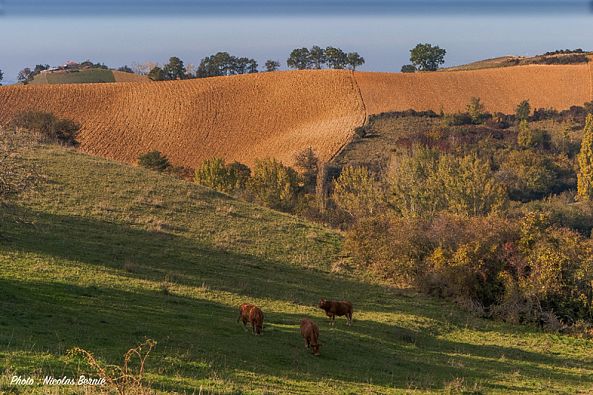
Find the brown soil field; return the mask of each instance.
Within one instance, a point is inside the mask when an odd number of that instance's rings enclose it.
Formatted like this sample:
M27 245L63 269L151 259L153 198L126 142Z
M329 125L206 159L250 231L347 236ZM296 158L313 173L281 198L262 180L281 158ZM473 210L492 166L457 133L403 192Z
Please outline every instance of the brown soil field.
M196 167L205 159L215 156L252 165L257 158L272 157L292 165L295 153L311 146L323 161L331 160L351 139L354 128L363 124L368 114L411 109L452 112L463 111L472 96L480 97L489 111L513 112L520 100L529 99L533 108L548 107L563 109L593 100L593 63L577 65L534 65L466 71L445 71L433 73L376 73L341 71L303 71L279 72L181 81L122 83L21 86L0 87L0 124L7 124L17 112L28 110L43 110L81 122L80 148L85 152L127 162L134 163L140 154L153 150L162 151L177 165Z
M365 115L358 90L350 72L340 71L299 72L282 72L178 81L125 84L89 84L10 86L0 88L0 123L8 123L16 113L25 110L44 110L75 120L83 126L79 138L82 150L88 153L133 163L140 154L153 150L159 150L168 156L174 164L195 167L207 158L215 156L231 161L235 160L252 165L256 158L273 157L292 165L294 154L311 146L323 161L330 160L351 137L354 128L364 123Z
M412 109L452 112L463 111L472 97L480 97L489 112L497 112L514 113L516 106L521 100L529 99L533 108L546 108L551 107L561 110L593 100L592 70L593 64L568 65L534 65L462 71L449 71L426 73L355 73L368 113L373 114L390 111Z

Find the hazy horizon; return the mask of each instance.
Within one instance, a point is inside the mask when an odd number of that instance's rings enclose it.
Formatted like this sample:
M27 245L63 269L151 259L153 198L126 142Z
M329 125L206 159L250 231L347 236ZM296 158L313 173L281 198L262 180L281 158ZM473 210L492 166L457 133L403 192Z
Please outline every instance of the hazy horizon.
M340 47L348 51L357 51L367 60L362 71L399 71L402 65L408 62L410 48L423 41L436 44L447 50L446 67L506 55L528 56L558 49L573 48L593 49L592 15L589 11L578 12L569 7L567 12L515 13L510 15L488 12L446 12L441 14L417 12L387 13L383 15L358 14L288 15L223 15L219 14L203 15L119 15L59 14L48 16L9 13L11 2L4 1L5 15L0 18L0 49L1 53L0 68L4 73L3 84L14 83L19 70L39 64L60 65L69 60L102 62L113 68L149 61L164 63L172 56L179 56L187 64L198 64L202 58L218 51L227 51L235 55L255 58L261 66L268 59L279 60L285 70L287 56L293 48L316 45ZM588 1L569 2L575 7L588 7ZM37 0L27 0L31 4Z

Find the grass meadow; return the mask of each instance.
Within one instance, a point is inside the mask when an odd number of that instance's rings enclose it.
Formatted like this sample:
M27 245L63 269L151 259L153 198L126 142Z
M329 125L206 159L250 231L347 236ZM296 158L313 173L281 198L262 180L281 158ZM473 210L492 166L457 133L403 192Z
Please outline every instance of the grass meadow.
M87 365L67 356L68 349L77 346L92 352L104 363L120 363L123 352L149 337L159 342L147 361L145 385L157 393L208 393L253 394L315 393L332 394L449 393L499 394L518 393L590 393L593 389L593 341L546 333L534 327L510 325L472 317L451 303L393 287L356 271L340 252L342 236L336 231L214 192L171 177L55 147L40 147L26 157L37 164L45 179L41 186L21 196L16 204L0 207L0 393L84 393L92 390L81 388L18 387L9 385L11 375L94 375ZM342 317L332 329L321 311L314 306L321 297L352 300L354 307L354 326L347 327ZM264 336L252 336L237 323L238 306L245 301L259 305L265 313ZM297 327L302 317L310 317L320 325L321 357L314 357L305 349Z

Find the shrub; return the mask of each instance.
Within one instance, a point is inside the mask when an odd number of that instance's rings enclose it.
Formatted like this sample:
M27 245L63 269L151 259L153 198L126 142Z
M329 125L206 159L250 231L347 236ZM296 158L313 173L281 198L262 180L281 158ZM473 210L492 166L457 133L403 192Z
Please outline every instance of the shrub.
M523 151L512 151L503 160L497 175L499 180L508 188L510 198L514 200L525 201L541 198L553 192L558 180L558 176L556 167L550 158L531 150Z
M397 212L404 216L421 217L429 217L440 211L447 210L460 214L473 215L484 215L502 209L506 202L506 193L502 185L495 179L489 163L480 159L474 154L461 157L456 157L448 155L439 155L434 151L423 148L415 148L412 154L402 156L395 162L390 181L390 193L388 199Z
M168 158L159 151L154 150L146 153L139 156L138 160L138 164L143 167L148 169L162 172L168 169L170 165Z
M274 159L257 160L251 178L248 183L248 187L257 201L272 208L288 211L293 210L299 190L299 177L295 170L282 164Z
M454 114L448 114L444 116L443 121L443 126L449 127L454 126L470 125L474 123L471 117L468 113L456 113Z
M199 184L218 191L226 193L231 193L236 191L245 189L246 185L251 173L249 167L238 162L234 162L228 165L220 158L212 158L204 161L200 167L195 172L194 181Z
M404 73L413 73L417 71L417 67L411 64L406 64L401 67L401 72Z
M535 130L531 129L527 120L523 118L519 123L518 127L517 142L520 147L525 148L536 148L545 150L549 150L551 147L551 138L550 134L546 131L542 130Z
M467 113L471 119L471 123L475 124L479 124L483 122L485 114L485 107L481 101L479 97L472 97L469 104L467 106Z
M359 167L355 167L347 166L342 172L338 178L333 182L333 199L337 206L350 214L353 218L357 219L362 217L375 215L379 207L383 206L384 200L384 195L378 183L368 169Z
M68 119L61 119L50 113L34 111L20 112L11 120L11 127L26 129L38 133L48 142L55 142L69 146L74 146L78 144L76 137L80 130L80 125L73 121Z
M517 120L521 121L526 120L528 120L531 112L531 108L530 104L528 100L524 100L517 106L515 115Z

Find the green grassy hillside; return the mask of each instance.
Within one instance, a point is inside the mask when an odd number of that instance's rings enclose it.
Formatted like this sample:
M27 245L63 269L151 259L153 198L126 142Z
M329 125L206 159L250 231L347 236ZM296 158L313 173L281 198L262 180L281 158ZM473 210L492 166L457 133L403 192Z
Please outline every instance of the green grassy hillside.
M147 81L146 77L130 73L103 69L84 69L80 70L72 71L47 72L36 75L31 84L37 85L40 84L65 84L88 83L130 82Z
M424 393L433 392L502 393L571 393L593 391L593 342L471 317L447 302L384 286L338 265L341 236L330 230L281 213L247 204L167 176L57 148L42 147L27 156L38 164L47 180L42 187L21 197L18 203L0 210L0 391L28 393L32 389L7 385L11 375L58 376L92 372L66 357L67 349L78 345L96 354L103 361L117 364L125 351L148 336L159 342L147 365L147 380L155 391L189 393L203 389L204 393ZM312 306L322 297L351 299L355 305L354 325L348 328L342 319L331 329L321 311ZM261 306L267 318L263 337L245 333L235 320L241 302L253 302ZM323 345L320 357L314 357L304 349L297 322L306 315L319 323ZM36 387L37 393L46 393L49 389Z

